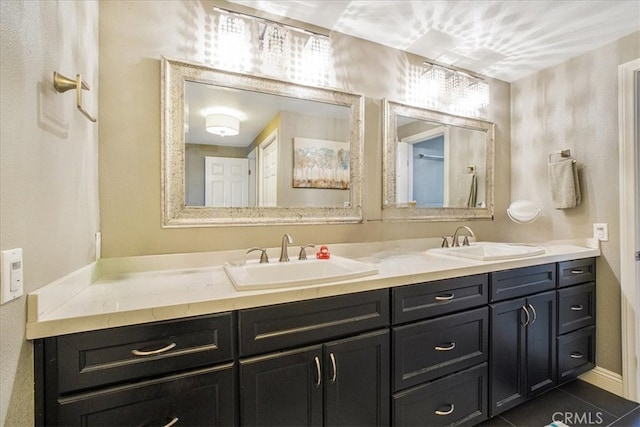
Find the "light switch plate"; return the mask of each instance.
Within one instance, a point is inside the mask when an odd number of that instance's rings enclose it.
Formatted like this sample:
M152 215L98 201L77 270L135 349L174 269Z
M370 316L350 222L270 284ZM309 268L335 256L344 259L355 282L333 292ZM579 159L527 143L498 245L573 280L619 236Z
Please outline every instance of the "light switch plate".
M16 299L23 295L23 265L22 248L0 251L0 304Z

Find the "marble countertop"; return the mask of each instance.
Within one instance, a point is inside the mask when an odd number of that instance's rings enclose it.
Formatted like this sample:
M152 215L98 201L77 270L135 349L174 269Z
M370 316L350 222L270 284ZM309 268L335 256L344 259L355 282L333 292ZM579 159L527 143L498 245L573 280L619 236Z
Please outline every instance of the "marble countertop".
M378 268L377 274L361 278L323 284L263 290L237 291L228 278L222 266L225 261L244 258L244 250L104 259L91 264L29 294L27 298L27 314L26 339L32 339L172 319L365 291L555 262L600 256L599 241L592 239L535 243L546 249L544 254L521 259L490 261L480 261L453 257L432 255L426 251L439 243L439 239L412 239L401 241L329 245L332 254L350 258L373 264ZM272 259L280 248L269 248Z

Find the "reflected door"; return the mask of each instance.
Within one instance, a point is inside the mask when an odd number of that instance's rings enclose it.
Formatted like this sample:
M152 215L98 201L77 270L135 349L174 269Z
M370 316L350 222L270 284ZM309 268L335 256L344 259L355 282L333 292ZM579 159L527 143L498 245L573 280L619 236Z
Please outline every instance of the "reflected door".
M413 199L418 207L443 207L445 202L444 197L445 164L444 145L444 135L438 135L438 136L413 144Z
M248 159L211 157L207 156L205 159L205 206L216 207L248 207Z
M278 165L278 142L277 133L273 132L260 146L260 162L259 197L259 206L266 207L277 207Z

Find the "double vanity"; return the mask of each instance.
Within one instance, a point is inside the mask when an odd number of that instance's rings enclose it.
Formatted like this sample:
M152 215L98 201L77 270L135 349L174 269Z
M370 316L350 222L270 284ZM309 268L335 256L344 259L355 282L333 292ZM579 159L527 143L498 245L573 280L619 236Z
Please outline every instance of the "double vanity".
M595 262L600 253L597 243L589 239L528 246L473 242L468 246L441 249L438 238L394 242L330 245L331 259L260 264L257 259L243 260L244 251L106 259L30 294L27 337L35 342L36 413L37 425L401 425L475 425L571 379L595 366ZM320 265L324 261L343 270L310 270L310 276L334 275L311 283L279 283L300 273L298 265ZM244 290L229 278L234 268L253 272L253 285ZM268 267L277 273L267 276L269 285L260 290L258 276Z

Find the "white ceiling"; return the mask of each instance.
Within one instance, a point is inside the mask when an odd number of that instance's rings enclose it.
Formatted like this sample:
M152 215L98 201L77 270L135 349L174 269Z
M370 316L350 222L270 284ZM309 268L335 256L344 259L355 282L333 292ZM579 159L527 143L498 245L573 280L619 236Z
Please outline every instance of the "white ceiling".
M235 3L274 15L285 17L413 53L442 64L450 65L509 82L562 62L627 35L640 29L640 0L492 0L433 0L421 1L403 0L395 1L373 0L348 1L338 0L230 0Z

